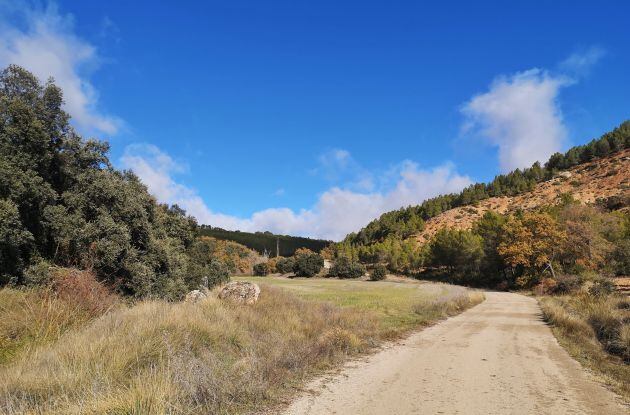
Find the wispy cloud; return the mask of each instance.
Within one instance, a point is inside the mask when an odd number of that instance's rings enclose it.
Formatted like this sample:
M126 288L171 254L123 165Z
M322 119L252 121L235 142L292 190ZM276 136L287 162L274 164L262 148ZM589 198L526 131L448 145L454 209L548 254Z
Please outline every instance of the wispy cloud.
M53 3L44 8L26 2L0 3L0 65L17 64L27 69L43 80L53 77L64 93L65 109L69 112L78 128L87 133L98 132L114 135L120 128L123 122L119 118L102 112L98 107L99 93L89 80L89 72L99 65L99 57L95 47L74 33L73 19L71 15L62 15Z
M297 211L284 207L261 210L246 218L241 218L214 212L208 207L195 190L176 181L176 175L186 168L153 145L144 144L128 146L121 160L123 167L131 169L136 173L160 201L168 203L176 203L197 218L199 222L228 229L237 229L245 231L256 231L267 230L278 233L302 235L335 240L341 239L348 233L357 230L383 213L403 206L417 204L428 198L441 194L455 192L460 190L471 183L470 178L459 174L450 162L431 169L423 169L411 161L405 161L396 166L395 182L389 189L382 191L362 192L340 187L332 187L321 194L313 207Z
M576 79L588 75L593 67L606 55L606 51L602 48L597 46L592 46L582 51L573 53L570 56L560 63L559 67L561 71Z

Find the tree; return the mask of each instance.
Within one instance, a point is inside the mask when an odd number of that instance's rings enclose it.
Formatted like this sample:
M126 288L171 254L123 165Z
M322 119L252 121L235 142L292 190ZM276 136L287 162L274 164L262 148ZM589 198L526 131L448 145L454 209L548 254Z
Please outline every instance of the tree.
M380 264L377 264L373 269L370 274L370 277L369 277L371 281L377 281L384 280L386 277L387 273L387 269L384 265Z
M616 234L621 227L620 219L614 215L604 213L595 207L581 205L575 202L564 205L559 213L559 221L566 234L558 259L565 270L574 273L578 273L584 270L600 270L606 267L615 248L612 240L617 238Z
M334 261L333 265L329 271L329 275L333 277L344 278L358 278L365 274L365 267L357 261L353 261L346 257L339 257Z
M54 265L94 269L99 279L117 287L121 292L136 296L159 296L171 299L180 298L189 289L198 287L201 278L207 277L208 284L224 279L228 276L223 264L206 259L199 263L189 250L196 237L197 222L178 207L158 205L147 189L133 173L114 169L108 159L109 144L96 140L84 140L69 124L70 117L62 109L63 93L52 81L42 85L32 74L20 67L12 65L0 72L0 200L0 285L10 280L25 284L24 273L44 260Z
M295 259L292 257L286 258L280 257L282 258L279 258L276 264L276 268L279 273L285 274L293 272L294 267L295 263Z
M0 284L6 284L14 275L21 275L29 259L33 243L33 237L31 233L24 228L20 220L17 207L12 201L0 199Z
M253 271L254 275L259 276L264 276L268 275L271 271L269 264L266 262L260 262L262 263L255 264L253 268Z
M446 267L452 275L470 278L478 273L480 263L483 256L482 240L480 236L476 235L469 231L447 228L443 228L436 233L429 243L430 264L434 266L439 266Z
M540 275L545 269L549 269L553 274L553 267L552 263L557 257L566 238L566 234L560 227L558 223L551 215L541 212L527 212L520 215L511 215L503 227L503 232L497 250L499 254L505 262L509 266L519 275L526 277L520 285L528 285L537 281Z
M324 265L324 261L322 256L318 254L311 252L307 250L297 250L300 252L296 252L294 266L293 270L296 276L301 277L312 277L316 275L320 272Z
M499 280L502 272L506 266L502 258L497 251L504 225L506 221L506 217L495 212L487 211L484 215L473 224L472 232L482 238L483 256L480 265L480 270L483 278L490 282Z

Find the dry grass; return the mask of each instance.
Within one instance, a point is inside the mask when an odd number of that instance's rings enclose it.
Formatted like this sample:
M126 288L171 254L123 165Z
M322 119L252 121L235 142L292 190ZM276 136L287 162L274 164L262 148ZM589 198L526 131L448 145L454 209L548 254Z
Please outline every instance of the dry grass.
M119 307L92 321L68 330L56 340L21 354L0 368L0 412L10 414L223 414L241 413L286 400L292 390L316 372L332 367L353 355L365 352L392 334L391 328L377 311L353 307L340 307L328 302L304 300L284 290L265 285L258 304L250 306L240 306L221 301L213 297L196 304L149 301L130 307ZM435 295L426 296L426 304L409 311L437 318L456 312L480 300L463 291L443 298L436 290ZM23 297L20 302L33 302L35 293L6 290L1 295ZM54 313L64 315L72 310L58 309Z
M381 326L390 338L394 338L412 329L425 326L483 301L483 294L468 290L462 287L438 283L428 283L407 279L401 281L377 281L343 280L332 278L311 278L255 277L239 277L235 280L250 281L264 286L279 287L290 291L307 300L322 301L346 308L370 312L377 316Z
M540 301L544 317L551 325L554 333L559 341L572 356L581 363L599 375L607 385L630 402L630 341L630 311L628 305L628 299L620 296L613 296L595 297L582 292L573 296L551 297L543 297Z
M69 269L53 269L50 288L43 289L23 290L6 289L0 290L0 360L0 364L7 362L22 353L28 353L39 346L56 340L66 331L83 325L106 312L117 305L118 299L96 281L92 273Z

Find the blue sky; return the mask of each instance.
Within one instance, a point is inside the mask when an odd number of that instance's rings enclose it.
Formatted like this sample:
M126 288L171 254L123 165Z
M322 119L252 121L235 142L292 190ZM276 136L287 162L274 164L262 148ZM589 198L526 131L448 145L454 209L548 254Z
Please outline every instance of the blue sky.
M43 78L53 76L66 92L66 105L81 133L110 140L115 165L135 170L159 200L182 205L203 223L246 230L263 230L338 239L382 213L445 192L457 191L471 182L486 181L498 173L546 159L551 152L588 141L630 117L630 31L626 30L630 3L625 1L579 2L508 2L324 1L90 2L0 2L0 64L19 63Z

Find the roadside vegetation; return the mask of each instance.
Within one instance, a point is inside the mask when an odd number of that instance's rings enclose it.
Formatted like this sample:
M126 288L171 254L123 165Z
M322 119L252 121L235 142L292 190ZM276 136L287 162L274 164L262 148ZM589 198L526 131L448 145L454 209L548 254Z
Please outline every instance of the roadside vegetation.
M544 296L540 301L545 319L549 322L555 335L571 356L595 373L611 388L630 402L630 337L630 300L627 296L615 295L595 295L583 290L572 295L552 296Z
M128 304L114 300L105 308L94 310L91 302L82 300L84 289L63 295L54 288L23 290L8 288L0 290L0 304L6 305L12 319L4 319L0 327L4 350L10 350L0 365L0 412L10 414L39 413L111 414L128 413L170 413L174 414L241 413L286 401L292 392L311 376L340 363L351 356L367 352L385 340L393 339L410 330L458 313L482 300L481 295L462 288L439 284L370 282L312 278L286 279L248 277L262 285L261 299L254 305L244 306L218 300L214 295L198 303L172 302L149 300ZM103 287L95 280L71 270L58 271L62 274L82 276L93 291L99 292Z
M0 365L10 361L21 355L27 355L35 351L40 346L52 343L68 331L82 327L89 322L111 310L118 308L122 303L120 299L101 284L97 282L93 273L71 269L50 269L49 286L25 289L0 289L0 349Z

